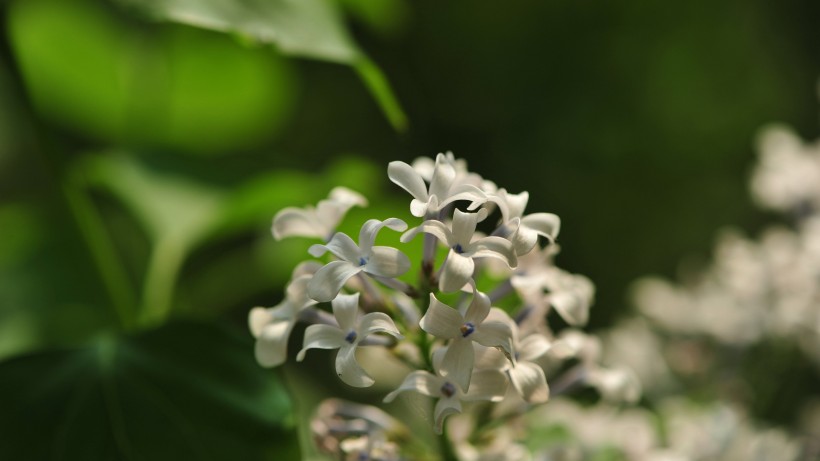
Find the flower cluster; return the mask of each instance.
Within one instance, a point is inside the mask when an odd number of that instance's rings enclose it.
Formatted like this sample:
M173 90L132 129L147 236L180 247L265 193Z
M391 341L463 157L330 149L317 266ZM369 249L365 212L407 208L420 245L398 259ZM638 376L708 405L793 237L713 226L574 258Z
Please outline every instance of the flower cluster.
M489 411L484 403L481 420L475 420L475 431L486 430L489 420L511 420L550 398L547 375L554 384L553 395L585 383L598 388L605 397L636 400L640 389L630 372L601 366L598 340L576 329L587 322L595 290L588 278L565 271L554 265L561 219L550 213L526 213L528 192L511 193L467 170L465 162L448 153L412 162L390 162L388 179L412 196L408 211L420 221L411 229L402 218L369 219L361 227L357 240L335 230L350 207L367 205L365 198L350 190L339 187L315 207L282 209L273 220L273 236L278 239L295 236L321 239L308 250L317 260L300 264L294 271L283 302L272 308L255 307L250 314L250 328L256 339L256 358L263 366L278 366L287 360L286 342L297 321L308 324L296 361L302 361L310 349L336 349L335 372L346 385L368 388L376 381L357 358L357 349L366 346L381 347L406 366L407 375L383 400L388 403L405 393L415 393L435 399L431 426L441 434L448 416L465 412L472 402L497 402L498 411ZM381 231L399 232L401 244L423 238L421 255L411 259L401 249L376 244ZM479 439L468 437L461 444L451 440L463 459L471 459L469 445ZM552 311L570 326L556 333L547 322ZM395 446L379 442L381 451ZM360 446L341 442L333 446ZM572 358L574 366L563 365Z

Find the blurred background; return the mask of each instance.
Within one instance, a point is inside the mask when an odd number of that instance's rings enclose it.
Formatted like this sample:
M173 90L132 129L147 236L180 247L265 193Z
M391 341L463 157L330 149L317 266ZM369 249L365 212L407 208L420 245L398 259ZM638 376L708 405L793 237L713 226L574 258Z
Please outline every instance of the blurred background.
M0 58L0 373L0 426L2 459L274 459L298 458L292 409L281 370L263 370L255 364L246 318L250 307L277 305L291 270L311 242L276 244L269 234L270 220L279 208L315 203L335 185L346 185L371 198L372 208L351 214L352 229L363 218L406 214L404 194L386 180L386 163L452 151L478 173L513 192L530 191L530 210L554 212L562 218L560 266L589 276L598 287L589 330L607 329L634 310L628 296L632 280L649 273L675 278L681 268L706 264L718 229L730 225L754 235L766 224L784 219L753 207L747 187L759 128L775 121L788 124L807 140L818 136L817 80L820 74L820 4L814 1L571 2L567 1L443 2L424 0L189 1L7 0L0 3L4 28ZM766 380L764 392L783 397L751 410L759 420L788 427L795 424L804 398L820 389L819 368L809 366L799 349L761 349L748 369L750 383L787 357L793 364L779 381Z

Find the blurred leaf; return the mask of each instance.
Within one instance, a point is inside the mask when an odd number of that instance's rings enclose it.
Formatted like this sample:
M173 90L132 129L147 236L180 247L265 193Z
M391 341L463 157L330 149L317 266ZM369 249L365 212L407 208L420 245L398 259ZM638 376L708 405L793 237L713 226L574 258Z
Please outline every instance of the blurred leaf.
M6 435L0 442L0 459L94 459L175 460L270 459L266 454L294 451L294 444L283 426L291 422L290 404L283 387L254 362L251 340L212 325L188 323L170 325L134 338L105 337L84 348L47 352L15 358L0 364L0 429Z
M232 0L114 0L142 11L156 19L172 21L197 27L236 34L266 43L273 43L285 54L306 57L353 66L371 92L392 125L398 130L405 130L407 123L406 117L380 69L367 57L355 43L346 28L333 0L247 0L239 2Z

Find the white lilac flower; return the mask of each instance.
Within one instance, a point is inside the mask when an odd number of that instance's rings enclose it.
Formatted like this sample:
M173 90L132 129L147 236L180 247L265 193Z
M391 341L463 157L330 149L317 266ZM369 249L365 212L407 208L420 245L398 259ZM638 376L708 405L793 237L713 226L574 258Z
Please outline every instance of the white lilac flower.
M511 241L495 236L484 237L473 240L477 223L486 217L486 210L481 209L476 213L466 213L455 209L452 224L452 230L441 221L433 220L426 221L421 225L406 232L401 238L401 242L407 242L420 232L432 234L450 249L447 257L441 268L439 283L439 288L445 292L450 292L460 290L471 280L475 267L474 258L491 257L503 260L509 267L516 267L517 259Z
M550 244L554 242L560 230L560 219L556 214L542 212L523 215L529 198L529 193L525 191L518 194L510 194L503 188L496 193L489 195L487 200L497 204L502 215L502 224L501 228L502 236L511 238L516 254L520 256L529 253L537 244L539 235L547 238Z
M439 301L434 295L430 293L430 303L427 311L420 321L421 328L426 332L440 339L451 340L443 357L441 365L442 374L457 382L462 389L469 389L475 360L474 355L473 342L489 347L499 347L509 356L513 355L512 344L512 331L508 322L488 318L491 311L489 298L484 294L474 289L473 300L463 315L457 310Z
M454 184L456 172L452 165L447 162L442 154L438 154L429 187L425 183L423 176L411 166L404 162L394 161L388 165L388 175L391 181L405 190L413 196L410 208L412 214L417 217L437 217L440 210L445 206L455 201L464 200L472 202L471 208L475 208L486 200L486 194L477 187L470 184Z
M410 373L399 387L384 398L384 402L388 403L392 401L401 393L407 391L414 391L427 396L438 398L434 411L434 429L436 433L441 434L444 420L449 415L460 413L462 409L461 402L479 400L496 402L502 400L507 388L507 381L505 377L500 371L491 369L474 371L472 380L473 384L467 393L462 389L458 383L448 377L442 375L438 369L434 366L435 375L426 371L418 370Z
M328 198L319 202L316 207L308 206L304 208L290 207L284 208L275 215L272 227L272 234L276 240L292 236L313 237L328 240L335 231L339 223L350 208L356 205L361 206L367 206L367 200L355 191L342 187L335 187L330 193Z
M497 191L497 186L491 181L484 179L479 174L468 171L466 159L456 159L453 153L449 151L442 154L442 160L451 165L455 172L455 178L452 186L464 184L469 184L477 187L486 193L493 193ZM420 174L425 181L431 182L434 174L436 161L428 157L418 157L412 163L413 169Z
M336 233L326 245L317 244L310 247L309 253L317 258L329 251L340 259L329 263L317 271L308 286L308 294L314 299L321 302L330 301L336 297L348 279L362 272L378 277L393 278L404 274L410 267L409 258L398 249L382 246L374 246L376 235L384 227L403 232L407 227L405 222L395 217L382 221L372 219L365 222L360 231L358 245L345 233Z
M308 326L305 332L303 347L297 355L297 361L302 361L308 349L339 349L335 363L336 374L347 384L354 387L368 387L375 382L357 362L355 356L356 349L367 336L374 333L385 333L400 339L402 337L391 318L385 313L375 312L359 317L358 312L359 293L351 295L339 295L332 302L333 313L339 326L317 324Z
M287 287L285 299L278 305L271 308L257 307L253 308L249 315L249 325L252 335L256 338L255 353L258 363L266 367L275 367L285 362L287 355L287 345L290 334L300 313L317 302L307 296L307 286L312 276L311 269L314 273L316 268L306 268L303 263L294 272L294 278Z

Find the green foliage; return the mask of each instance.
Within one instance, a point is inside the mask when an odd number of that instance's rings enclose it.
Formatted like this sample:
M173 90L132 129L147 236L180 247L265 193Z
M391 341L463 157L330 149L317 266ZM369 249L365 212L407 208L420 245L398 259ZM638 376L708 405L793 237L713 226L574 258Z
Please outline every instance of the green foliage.
M207 460L240 459L250 460L273 459L271 455L292 449L291 432L286 428L291 409L284 389L254 362L250 338L216 326L196 323L178 323L132 337L103 336L87 346L22 356L0 364L0 430L7 435L0 443L0 459L52 459Z

